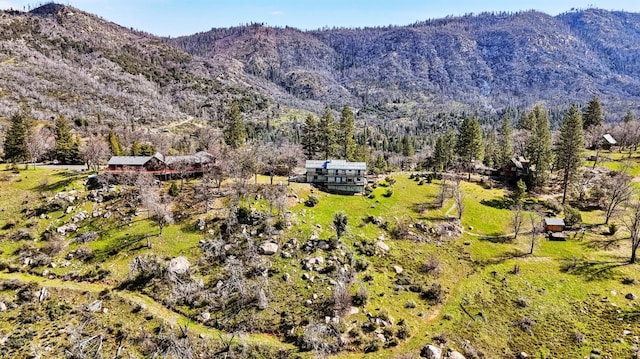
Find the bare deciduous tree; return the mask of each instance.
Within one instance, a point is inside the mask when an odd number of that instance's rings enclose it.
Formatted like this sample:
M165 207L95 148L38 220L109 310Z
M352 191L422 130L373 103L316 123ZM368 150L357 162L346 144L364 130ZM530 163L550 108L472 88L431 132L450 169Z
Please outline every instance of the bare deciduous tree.
M602 178L599 188L602 194L601 205L605 213L605 224L608 224L610 220L624 203L626 203L631 197L633 193L633 189L631 181L631 177L627 175L625 169L621 172L614 172L608 176Z
M531 226L531 241L529 254L533 254L535 243L536 236L541 232L540 223L540 217L537 213L533 212L529 212L529 218Z
M514 232L514 240L517 240L517 238L520 232L525 219L524 215L525 215L521 204L516 204L511 208L512 216L512 225Z
M458 217L458 219L461 219L465 209L464 198L464 196L461 190L460 185L461 180L457 178L454 182L453 191L453 196L455 204Z
M150 187L143 190L141 198L143 205L149 212L151 216L159 227L159 235L161 236L166 225L173 223L173 214L171 208L172 203L164 197L159 195L157 189ZM147 236L147 246L151 249L151 243L150 236Z
M43 126L29 133L26 144L26 147L30 161L35 169L35 163L43 157L48 151L52 150L55 146L55 141L52 130L47 127Z
M623 222L630 233L631 245L631 255L629 263L635 263L636 257L636 253L637 249L640 244L640 201L634 201L629 205L628 209L629 209L627 217L623 221Z
M80 153L87 165L87 169L92 169L98 173L100 165L106 161L110 155L110 150L108 145L101 137L93 136L82 143L82 145L80 149Z

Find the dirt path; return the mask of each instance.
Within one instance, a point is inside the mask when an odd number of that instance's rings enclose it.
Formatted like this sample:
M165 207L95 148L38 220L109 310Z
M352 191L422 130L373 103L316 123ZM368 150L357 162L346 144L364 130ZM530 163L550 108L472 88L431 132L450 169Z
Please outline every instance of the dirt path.
M144 306L146 310L155 317L163 320L168 324L172 326L189 324L189 330L196 334L211 338L216 338L225 332L214 329L193 321L181 314L171 310L153 299L141 293L124 290L116 290L112 287L104 284L68 281L57 279L51 279L29 274L0 272L0 280L18 280L24 282L34 282L44 287L75 291L82 291L99 292L105 290L111 290L111 293L129 302ZM293 349L293 346L283 343L273 336L264 334L251 334L247 335L243 335L240 339L250 344L257 344L266 345L288 349Z

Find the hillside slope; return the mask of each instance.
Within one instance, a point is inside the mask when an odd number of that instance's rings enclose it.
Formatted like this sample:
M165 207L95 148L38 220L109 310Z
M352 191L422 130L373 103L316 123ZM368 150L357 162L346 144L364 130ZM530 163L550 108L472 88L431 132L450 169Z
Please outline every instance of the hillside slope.
M454 108L458 103L491 110L511 106L528 106L540 100L556 105L564 105L571 101L584 102L594 95L600 96L606 104L622 109L638 100L640 77L637 49L639 41L640 15L591 9L555 17L532 11L513 14L486 14L426 21L409 26L357 29L337 29L303 32L291 28L275 29L257 25L227 29L218 29L172 40L174 44L192 54L209 58L233 58L242 62L245 72L268 80L296 96L335 103L347 102L353 105L377 105L392 102L415 102L429 104L444 110Z

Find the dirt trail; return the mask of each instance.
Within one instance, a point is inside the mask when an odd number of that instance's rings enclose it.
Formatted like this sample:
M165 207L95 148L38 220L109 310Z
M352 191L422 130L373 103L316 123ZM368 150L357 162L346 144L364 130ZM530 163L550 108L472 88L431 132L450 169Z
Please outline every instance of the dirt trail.
M127 301L144 306L146 310L155 317L163 320L168 324L173 326L189 324L188 329L196 334L211 338L216 338L224 332L194 322L185 316L172 310L157 302L152 298L140 293L124 290L117 290L110 286L104 284L68 281L57 279L51 279L29 274L0 272L0 280L18 280L24 282L35 282L44 287L76 291L82 291L99 292L105 290L111 290L111 294L119 297ZM273 336L264 334L252 334L248 335L244 335L240 338L250 344L258 344L279 347L283 349L293 349L293 346L283 343Z

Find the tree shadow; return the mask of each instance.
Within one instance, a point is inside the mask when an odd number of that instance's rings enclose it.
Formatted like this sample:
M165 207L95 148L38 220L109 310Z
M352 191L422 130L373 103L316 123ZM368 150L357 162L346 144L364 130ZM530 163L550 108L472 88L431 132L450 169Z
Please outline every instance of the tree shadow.
M133 246L143 240L145 240L151 235L147 234L135 234L137 235L126 236L116 239L114 239L112 244L100 250L94 252L94 256L90 262L101 262L105 260L109 257L114 256L125 250L133 251L145 248L147 248L146 244L140 244L137 246Z
M476 237L477 238L481 241L485 241L498 244L513 244L514 240L513 236L505 236L504 234L500 233L492 233L490 234L484 235Z
M48 191L58 192L71 184L78 179L84 175L80 174L71 172L64 172L56 175L63 177L64 179L58 181L53 183L45 184L39 184L31 189L35 191L46 192Z
M596 239L585 241L583 245L591 249L594 249L607 251L619 248L621 242L625 240L621 238L608 238L606 239Z
M512 259L523 258L530 255L530 254L522 251L518 249L513 249L513 250L505 252L495 258L488 259L480 263L486 265L491 265L500 264Z
M582 276L588 281L611 279L620 274L615 269L629 264L628 262L620 261L604 261L590 260L575 258L566 258L561 260L561 272Z
M498 209L508 209L512 206L513 202L510 198L503 197L501 198L496 198L489 200L482 200L479 202L483 205Z

